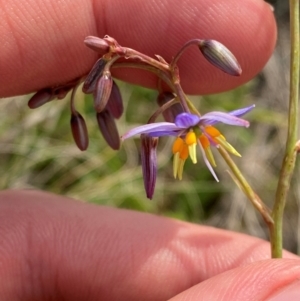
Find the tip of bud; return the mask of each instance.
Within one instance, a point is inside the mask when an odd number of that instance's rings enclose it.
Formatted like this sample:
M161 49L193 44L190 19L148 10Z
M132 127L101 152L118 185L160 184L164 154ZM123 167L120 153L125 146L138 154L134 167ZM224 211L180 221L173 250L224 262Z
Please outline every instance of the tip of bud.
M50 89L43 89L39 91L32 96L28 102L28 104L29 108L33 109L37 108L54 99L54 95L52 89L48 88Z
M92 93L95 89L96 84L98 80L102 74L104 68L106 64L106 62L103 58L99 58L101 59L98 59L87 76L84 82L82 89L83 92L87 94Z
M114 119L110 111L106 109L105 110L101 112L96 114L98 125L103 137L109 146L114 150L119 150L120 148L120 138L116 124Z
M88 147L89 142L88 135L87 127L84 119L80 113L76 112L76 114L72 114L71 116L71 120L70 120L73 138L78 148L82 151L86 150Z
M202 40L199 44L199 48L206 60L216 67L224 72L233 76L240 76L242 72L241 67L234 55L224 45L217 41L213 40Z
M111 93L107 103L106 107L112 114L114 118L119 119L122 115L124 110L122 96L119 89L117 84L113 81L113 83Z
M103 111L106 106L110 96L112 89L113 82L110 71L105 71L100 78L99 78L97 83L93 94L94 98L94 106L95 110L99 113Z
M109 44L104 40L98 37L91 36L87 36L84 40L85 45L95 51L100 52L107 52L109 49Z

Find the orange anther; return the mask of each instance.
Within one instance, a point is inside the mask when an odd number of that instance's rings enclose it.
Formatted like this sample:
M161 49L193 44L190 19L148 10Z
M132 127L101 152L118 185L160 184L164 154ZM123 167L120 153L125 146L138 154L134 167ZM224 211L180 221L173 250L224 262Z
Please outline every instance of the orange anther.
M173 144L172 149L173 154L178 153L176 152L180 152L183 147L185 143L184 143L183 139L182 139L179 137L177 137Z

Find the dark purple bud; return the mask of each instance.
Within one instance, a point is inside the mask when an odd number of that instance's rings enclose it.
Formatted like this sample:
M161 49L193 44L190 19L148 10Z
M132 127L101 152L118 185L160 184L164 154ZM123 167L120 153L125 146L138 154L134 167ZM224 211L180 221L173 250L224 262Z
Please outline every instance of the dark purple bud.
M78 148L82 151L86 150L89 144L88 133L85 121L84 119L79 112L76 111L76 114L72 114L70 123L71 123L72 134L75 142Z
M147 198L152 199L154 193L156 181L157 169L157 158L156 151L158 142L158 138L149 137L148 135L142 133L141 138L141 158L143 177L144 181L144 185L147 197Z
M99 79L96 85L96 86L95 90L93 94L94 98L94 107L96 111L96 112L101 113L99 112L103 111L106 106L111 93L113 80L112 82L112 79L111 74L109 71L105 71L101 77Z
M97 116L98 125L103 137L106 141L109 146L114 150L118 150L120 147L120 139L117 127L114 119L110 111L106 109L105 110L99 113L97 113L96 118Z
M94 65L89 73L86 78L83 85L82 90L83 92L87 94L92 93L94 92L96 85L96 84L98 80L102 74L104 68L107 61L102 58L100 58Z
M202 40L199 44L199 48L203 55L210 63L226 73L235 76L240 76L242 72L242 69L234 55L221 43L214 40Z
M115 82L113 80L113 84L110 96L106 106L107 109L112 113L113 117L117 119L120 118L123 113L123 102L121 94L119 88Z
M73 87L69 86L65 86L55 89L54 94L55 94L55 98L60 99L64 99L68 93Z
M108 52L109 48L109 44L104 40L98 37L91 36L87 36L84 40L85 45L95 51L100 52Z
M164 110L162 114L165 120L165 121L174 123L174 121L177 115L181 113L183 113L183 111L182 107L180 103L174 103L174 104L165 110ZM157 102L160 107L164 105L175 98L176 97L173 93L169 92L163 92L159 94L157 98Z
M29 108L33 109L37 108L54 99L55 97L52 89L51 88L47 88L39 91L32 96L28 102L28 104Z

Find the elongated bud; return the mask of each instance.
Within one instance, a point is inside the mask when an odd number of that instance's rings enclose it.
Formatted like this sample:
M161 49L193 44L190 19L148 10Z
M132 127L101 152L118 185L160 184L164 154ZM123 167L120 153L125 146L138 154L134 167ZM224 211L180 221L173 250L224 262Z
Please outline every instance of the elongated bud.
M213 40L202 40L199 44L199 48L203 55L210 63L226 73L235 76L241 76L242 70L236 58L224 45L217 41Z
M109 146L114 150L118 150L120 147L120 139L117 127L114 119L110 111L106 109L105 110L101 112L96 115L99 128L101 132L103 137L106 141Z
M183 111L182 107L180 103L176 103L174 104L165 110L164 110L162 114L165 120L165 121L173 123L175 119L178 114L183 113ZM175 98L176 97L173 93L169 92L163 92L159 94L157 98L157 102L160 107L164 105Z
M28 102L28 104L29 108L33 109L37 108L54 99L55 97L52 89L51 88L47 88L39 91L32 96Z
M107 61L102 58L100 58L94 65L89 73L86 78L83 85L82 90L83 92L87 94L92 93L94 92L96 85L96 84L98 80L102 74L104 68Z
M70 87L71 86L64 86L66 87L61 87L57 89L55 89L54 94L55 94L55 98L60 99L64 99L68 93L74 86Z
M142 168L144 183L144 187L146 192L147 198L152 199L154 193L156 181L157 169L157 158L156 151L158 142L158 138L149 137L148 135L142 133L141 138L141 158Z
M123 113L124 108L123 107L123 102L121 94L119 88L115 82L113 80L113 83L111 93L109 99L107 103L106 108L112 113L113 117L117 119L120 118Z
M112 79L111 74L109 71L105 71L101 77L99 79L96 85L96 86L95 90L93 94L94 98L94 107L97 113L103 111L106 106L111 93L113 80L112 82Z
M109 48L109 44L104 40L98 37L92 36L87 36L84 40L85 45L91 49L95 51L103 53L104 52L108 52Z
M76 114L72 114L71 116L71 120L70 120L73 138L78 148L82 151L86 150L89 144L88 133L85 121L84 119L79 112L76 111Z

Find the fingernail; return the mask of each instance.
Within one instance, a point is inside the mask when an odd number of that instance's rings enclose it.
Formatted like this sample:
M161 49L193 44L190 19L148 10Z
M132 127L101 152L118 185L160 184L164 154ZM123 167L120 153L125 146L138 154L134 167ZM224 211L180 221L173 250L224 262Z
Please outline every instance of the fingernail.
M265 1L265 2L270 8L273 13L275 10L274 6L271 4Z
M297 281L282 289L276 294L267 300L270 301L299 301L300 299L300 281Z

